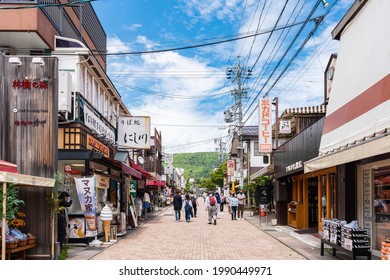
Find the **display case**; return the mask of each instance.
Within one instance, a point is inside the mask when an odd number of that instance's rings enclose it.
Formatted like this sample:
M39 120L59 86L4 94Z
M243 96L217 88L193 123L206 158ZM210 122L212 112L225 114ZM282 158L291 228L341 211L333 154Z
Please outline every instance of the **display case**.
M375 223L376 227L375 228L375 241L374 248L380 250L383 241L390 237L390 176L380 176L379 171L374 178L374 203Z
M303 216L304 218L303 211L303 204L296 201L291 201L288 205L288 225L299 229L302 228L303 228L304 223Z

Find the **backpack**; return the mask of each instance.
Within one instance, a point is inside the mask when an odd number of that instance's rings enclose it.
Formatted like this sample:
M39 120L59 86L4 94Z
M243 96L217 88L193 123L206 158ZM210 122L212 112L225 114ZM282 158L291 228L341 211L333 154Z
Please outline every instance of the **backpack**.
M209 201L210 199L210 206L215 206L216 202L216 200L214 196L210 196Z
M193 210L192 209L191 204L190 206L188 201L185 202L185 207L184 208L186 212Z

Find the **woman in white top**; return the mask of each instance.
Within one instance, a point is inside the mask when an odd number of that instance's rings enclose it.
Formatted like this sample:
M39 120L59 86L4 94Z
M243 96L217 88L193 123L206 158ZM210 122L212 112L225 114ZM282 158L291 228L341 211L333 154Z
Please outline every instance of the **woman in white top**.
M230 201L231 213L232 220L237 220L236 216L237 210L238 204L239 206L239 202L238 198L237 198L235 193L233 193L230 198L229 201Z

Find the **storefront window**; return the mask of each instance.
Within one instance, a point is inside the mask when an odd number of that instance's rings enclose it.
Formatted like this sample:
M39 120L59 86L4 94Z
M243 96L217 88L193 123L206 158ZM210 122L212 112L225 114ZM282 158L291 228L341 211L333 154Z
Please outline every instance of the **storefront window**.
M373 205L374 207L375 219L373 222L373 240L372 244L375 249L381 251L381 244L385 239L390 238L390 166L385 166L380 168L374 169L374 190L373 194L374 198Z

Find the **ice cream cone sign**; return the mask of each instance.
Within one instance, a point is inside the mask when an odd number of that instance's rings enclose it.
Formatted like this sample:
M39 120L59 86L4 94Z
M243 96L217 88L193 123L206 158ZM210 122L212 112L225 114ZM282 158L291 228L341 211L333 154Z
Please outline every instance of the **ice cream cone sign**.
M103 227L105 235L105 242L106 242L110 241L108 240L110 227L111 222L113 218L112 211L107 205L105 205L102 210L100 216L101 219L103 223Z

